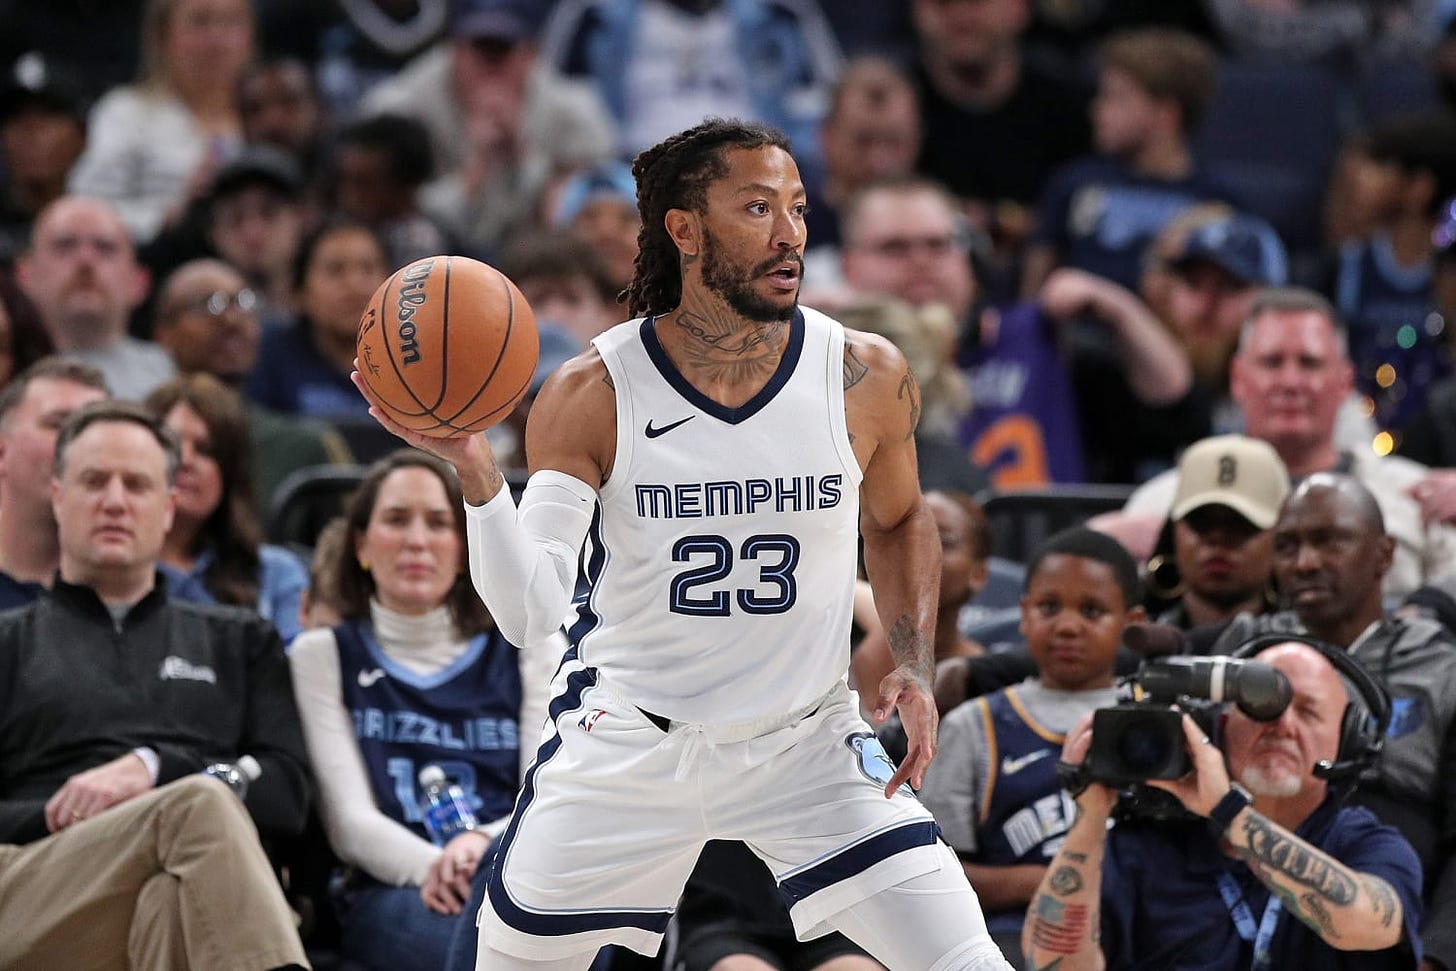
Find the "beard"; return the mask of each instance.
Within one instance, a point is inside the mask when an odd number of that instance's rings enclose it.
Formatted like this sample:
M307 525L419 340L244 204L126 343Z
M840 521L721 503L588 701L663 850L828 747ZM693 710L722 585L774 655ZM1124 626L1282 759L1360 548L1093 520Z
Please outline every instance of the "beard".
M1303 781L1300 775L1277 766L1273 767L1255 762L1250 762L1240 774L1238 779L1250 792L1257 796L1288 798L1298 795L1302 789Z
M745 268L724 256L722 248L711 232L705 229L702 256L702 278L705 286L724 300L732 310L747 320L765 323L786 322L792 320L797 310L797 290L791 303L781 304L760 296L753 289L753 282L785 261L798 262L802 279L802 262L797 254L777 256L751 268Z

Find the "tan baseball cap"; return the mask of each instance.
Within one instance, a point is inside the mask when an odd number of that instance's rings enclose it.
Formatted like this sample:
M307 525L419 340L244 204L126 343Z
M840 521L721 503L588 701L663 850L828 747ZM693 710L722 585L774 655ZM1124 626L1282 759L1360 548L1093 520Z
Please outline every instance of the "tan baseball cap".
M1171 510L1171 518L1177 522L1193 511L1206 505L1219 504L1233 509L1261 530L1272 528L1290 488L1288 470L1273 448L1267 442L1241 435L1223 435L1200 440L1187 448L1178 462L1178 484Z

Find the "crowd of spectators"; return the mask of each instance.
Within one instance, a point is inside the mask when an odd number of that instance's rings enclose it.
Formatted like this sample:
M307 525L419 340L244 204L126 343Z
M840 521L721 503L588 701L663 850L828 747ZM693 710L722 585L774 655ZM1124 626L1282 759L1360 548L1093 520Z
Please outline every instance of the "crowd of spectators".
M1312 813L1270 816L1276 823L1395 828L1425 875L1383 874L1399 899L1373 943L1431 971L1456 971L1456 733L1456 4L1445 0L896 0L132 0L108 4L0 0L0 603L0 641L0 887L41 871L75 907L0 913L0 964L66 965L65 947L108 948L139 966L212 965L189 926L253 924L219 945L257 968L305 963L293 923L319 966L469 966L487 849L532 752L557 643L506 645L463 578L459 490L449 470L381 435L350 379L358 318L379 283L412 259L447 251L490 261L518 283L541 326L541 363L521 409L490 432L498 455L523 467L526 411L548 374L623 317L641 228L630 164L637 151L713 115L767 121L791 136L810 205L802 302L900 346L924 395L917 459L945 552L936 649L946 742L926 790L1009 955L1039 959L1085 959L1096 932L1062 953L1055 908L1088 906L1064 881L1100 878L1105 894L1132 892L1115 835L1102 873L1069 869L1064 845L1103 852L1096 826L1071 823L1111 812L1104 792L1063 794L1048 762L1013 785L997 765L1084 752L1080 714L1111 699L1113 677L1138 665L1120 631L1149 611L1193 653L1231 653L1256 634L1292 632L1347 653L1391 695L1387 745L1352 799L1375 814L1335 819L1314 782L1301 781ZM739 846L706 854L687 897L682 968L873 967L846 942L795 952L767 880ZM1016 489L1072 494L1087 486L1124 490L1127 505L1036 551L1004 548L983 504ZM414 770L429 760L465 773L483 828L440 849L420 826ZM274 514L294 483L323 467L350 469L365 485L327 533L274 535ZM403 743L364 723L388 706L442 725L503 726L468 754ZM116 856L112 891L138 902L122 919L66 883L84 853ZM192 777L210 762L255 766L243 813ZM850 677L872 693L889 655L870 608ZM1273 654L1318 708L1332 679L1316 655ZM1103 898L1106 953L1114 955L1134 911ZM1095 671L1061 669L1056 637L1090 645ZM327 838L322 880L309 875L308 830ZM130 700L92 679L103 652ZM75 658L30 664L53 634ZM54 928L78 919L97 929L78 944ZM630 953L603 954L600 967L643 968Z

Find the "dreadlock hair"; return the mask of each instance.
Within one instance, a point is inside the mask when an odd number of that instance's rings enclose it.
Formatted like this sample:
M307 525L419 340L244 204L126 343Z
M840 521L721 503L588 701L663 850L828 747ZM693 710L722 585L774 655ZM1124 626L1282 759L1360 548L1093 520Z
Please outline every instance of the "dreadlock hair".
M681 256L665 225L665 216L671 208L703 213L709 184L727 175L725 149L756 149L774 146L790 152L791 146L783 132L769 126L732 119L711 118L700 124L671 136L637 155L631 169L638 185L638 207L641 220L634 278L619 299L625 300L633 317L674 308L681 300Z

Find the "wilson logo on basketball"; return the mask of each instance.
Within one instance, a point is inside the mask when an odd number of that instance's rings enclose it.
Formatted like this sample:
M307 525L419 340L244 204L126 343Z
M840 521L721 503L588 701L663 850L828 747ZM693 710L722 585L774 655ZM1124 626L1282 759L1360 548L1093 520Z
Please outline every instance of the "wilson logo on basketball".
M402 364L409 365L420 361L420 352L416 338L417 328L413 320L417 311L426 301L425 284L434 266L434 260L418 262L410 267L403 278L397 300L398 337Z

